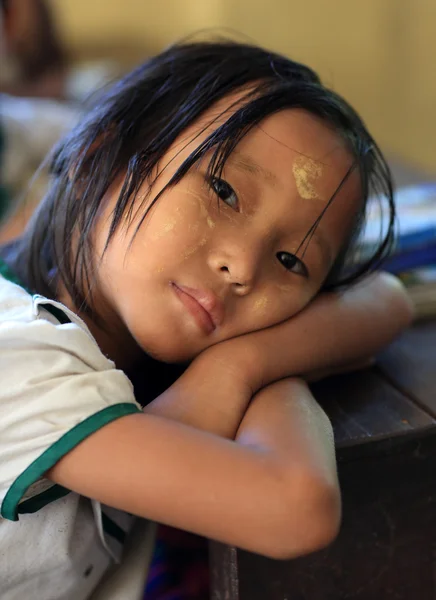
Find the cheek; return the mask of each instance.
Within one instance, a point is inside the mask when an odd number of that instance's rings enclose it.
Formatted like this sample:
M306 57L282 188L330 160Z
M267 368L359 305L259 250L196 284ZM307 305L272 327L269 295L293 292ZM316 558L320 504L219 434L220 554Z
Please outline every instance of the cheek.
M279 323L291 318L303 309L310 301L314 295L314 291L306 285L290 284L276 284L269 290L259 294L255 297L248 299L243 311L250 323L250 330L262 329Z
M148 220L144 222L145 231L143 238L144 245L153 249L153 253L164 258L167 253L176 250L180 252L180 257L184 259L188 258L207 243L208 238L215 226L215 221L209 213L204 200L199 194L194 194L189 189L182 192L174 193L170 192L167 197L161 199L162 204L158 204Z
M268 304L271 302L266 294L259 297L254 301L253 308L253 312L254 314L259 316L260 317L266 315L268 311Z

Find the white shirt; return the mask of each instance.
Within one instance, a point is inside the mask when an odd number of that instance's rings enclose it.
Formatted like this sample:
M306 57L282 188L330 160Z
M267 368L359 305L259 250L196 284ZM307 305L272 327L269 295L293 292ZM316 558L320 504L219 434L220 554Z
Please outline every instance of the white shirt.
M152 526L142 522L140 539L136 534L135 547L127 559L122 556L124 540L136 520L132 516L77 495L44 478L44 473L83 439L114 419L142 410L135 400L131 383L103 354L83 321L61 304L39 296L32 296L22 288L0 276L0 599L5 600L22 600L26 598L39 598L43 600L82 600L93 598L137 600L142 596L151 550ZM102 576L114 570L113 564L122 561L118 567L105 584ZM99 588L106 586L104 596L99 595ZM116 584L117 576L125 583Z

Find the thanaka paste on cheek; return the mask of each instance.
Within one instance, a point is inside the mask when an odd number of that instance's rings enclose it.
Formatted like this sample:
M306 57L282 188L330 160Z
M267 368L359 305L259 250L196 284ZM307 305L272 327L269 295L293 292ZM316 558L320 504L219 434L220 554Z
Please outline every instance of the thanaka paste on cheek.
M153 233L152 237L153 241L161 238L173 230L177 223L177 220L174 218L165 223L160 231Z
M309 200L314 199L321 199L315 187L316 180L320 178L323 172L323 168L321 163L302 155L296 157L292 167L293 174L295 179L297 189L301 198Z
M212 229L215 227L215 223L210 216L208 211L204 204L203 198L192 191L188 191L190 203L194 206L199 209L199 215L198 219L188 224L188 226L191 232L196 233L200 230L202 221L206 223L208 229ZM183 255L184 261L194 254L204 246L205 246L208 240L208 236L203 236L199 242L193 245L186 250ZM180 211L179 206L176 210Z
M268 303L268 299L266 296L262 296L256 300L253 307L256 312L261 313L265 313Z
M287 292L291 292L296 287L290 284L276 284L277 289L286 293Z
M199 209L200 217L206 219L209 215L208 211L204 204L204 198L196 192L189 189L185 192L191 202L192 205Z
M194 233L198 232L200 225L198 221L197 221L193 223L189 223L188 227L191 232Z
M207 241L208 241L206 237L204 237L196 244L189 248L184 252L183 257L185 260L194 254L201 248L206 245Z

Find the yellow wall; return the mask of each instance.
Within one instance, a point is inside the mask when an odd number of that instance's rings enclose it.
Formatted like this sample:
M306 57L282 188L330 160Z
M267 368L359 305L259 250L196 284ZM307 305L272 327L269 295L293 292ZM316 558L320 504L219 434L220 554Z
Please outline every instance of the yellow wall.
M306 62L319 71L325 81L342 94L359 110L377 139L386 150L430 172L436 172L436 114L436 0L299 0L113 0L51 0L62 32L70 49L115 45L155 51L181 37L203 28L216 27L230 27L252 40Z

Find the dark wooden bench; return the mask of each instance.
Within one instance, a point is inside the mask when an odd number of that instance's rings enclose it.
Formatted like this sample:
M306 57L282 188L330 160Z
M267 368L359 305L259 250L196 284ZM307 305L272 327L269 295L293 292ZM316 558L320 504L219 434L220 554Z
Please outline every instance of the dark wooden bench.
M380 357L375 367L367 371L333 378L314 386L314 393L322 403L332 420L335 432L340 479L343 497L343 523L337 540L327 549L293 561L275 561L214 542L210 542L212 586L211 600L436 600L436 322L427 322L415 326L404 334Z

